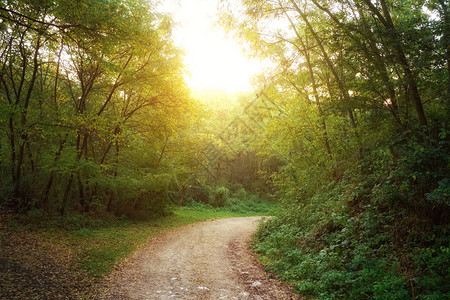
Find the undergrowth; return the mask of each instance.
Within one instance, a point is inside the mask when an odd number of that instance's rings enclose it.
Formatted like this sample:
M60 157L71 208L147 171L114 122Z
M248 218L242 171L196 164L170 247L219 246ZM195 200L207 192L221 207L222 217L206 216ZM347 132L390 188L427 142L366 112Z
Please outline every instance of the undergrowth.
M295 189L295 193L284 193L282 204L275 217L261 224L255 240L254 247L268 269L278 274L280 278L294 284L298 292L319 299L450 299L450 246L449 167L448 142L444 141L427 146L411 140L397 147L399 158L393 161L388 151L375 151L368 155L365 161L354 169L349 169L340 181L321 186L312 192L307 190L307 185L303 183Z
M228 188L224 186L219 186L215 188L204 184L199 184L196 186L190 187L187 192L187 196L183 203L185 203L188 207L219 211L242 214L245 215L269 215L273 213L278 206L279 202L269 201L262 197L248 192L241 185L235 185Z

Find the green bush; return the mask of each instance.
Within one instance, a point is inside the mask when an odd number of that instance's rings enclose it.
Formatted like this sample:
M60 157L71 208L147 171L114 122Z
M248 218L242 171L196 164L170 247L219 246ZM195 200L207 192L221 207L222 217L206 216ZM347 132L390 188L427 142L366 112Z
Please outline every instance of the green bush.
M423 295L423 299L446 299L450 298L450 238L447 231L445 236L434 241L434 246L423 248L417 248L414 250L415 254L413 258L417 266L416 273L421 275L413 278L417 291Z
M211 198L213 194L213 189L209 186L203 183L199 182L198 182L194 185L189 187L183 191L185 196L183 202L185 203L189 203L193 201L196 202L206 204L210 204L211 202Z
M210 198L210 205L214 207L222 207L226 205L230 193L229 190L227 188L222 186L215 189L214 192L213 197Z
M143 176L136 176L132 177L126 176L115 177L109 181L102 182L99 185L104 195L111 195L112 199L111 210L117 215L123 215L134 218L145 218L155 216L163 216L171 213L169 202L169 192L173 187L175 180L170 174L147 174Z
M266 201L266 200L255 195L248 193L243 187L234 188L230 191L227 187L218 187L214 188L204 185L194 187L190 187L186 192L185 200L183 200L183 204L196 208L214 208L225 211L242 214L261 215L268 215L274 208L278 206L278 203Z

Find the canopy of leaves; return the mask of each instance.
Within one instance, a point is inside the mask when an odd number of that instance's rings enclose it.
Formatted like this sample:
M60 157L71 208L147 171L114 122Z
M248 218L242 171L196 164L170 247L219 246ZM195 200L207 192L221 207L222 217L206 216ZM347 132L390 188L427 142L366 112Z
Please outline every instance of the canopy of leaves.
M200 107L192 101L182 75L184 70L180 50L173 46L171 34L173 24L168 17L155 12L153 3L144 0L72 1L16 1L2 0L0 4L0 129L0 191L2 202L18 209L36 208L63 214L68 210L89 211L107 211L129 215L162 212L168 199L168 190L177 189L177 178L196 169L189 158L196 149L191 141L195 135L190 128Z

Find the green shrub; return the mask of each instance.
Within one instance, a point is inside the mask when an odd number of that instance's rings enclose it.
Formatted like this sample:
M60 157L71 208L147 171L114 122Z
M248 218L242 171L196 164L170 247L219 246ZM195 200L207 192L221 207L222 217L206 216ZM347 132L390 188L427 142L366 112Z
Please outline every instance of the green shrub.
M226 205L230 193L229 190L227 188L222 186L215 189L214 192L213 197L210 198L210 202L209 204L214 207L222 207Z
M211 203L211 199L213 196L213 189L209 186L203 183L197 181L196 185L190 186L186 189L183 191L185 196L184 197L185 201L183 201L188 203L192 201L200 203L209 204Z
M438 239L434 241L433 246L424 248L416 248L413 258L417 266L416 273L422 275L414 277L413 279L416 285L417 292L423 295L423 299L441 299L450 298L450 238L447 231L446 236Z
M266 201L265 199L260 198L256 195L249 194L246 190L241 187L234 189L234 193L225 187L218 187L214 189L207 186L200 187L191 187L187 190L186 195L187 200L183 200L184 205L195 208L214 208L218 210L228 211L234 213L249 215L268 215L274 208L278 206L278 203ZM204 201L194 201L194 199L200 199ZM203 195L200 198L199 195Z

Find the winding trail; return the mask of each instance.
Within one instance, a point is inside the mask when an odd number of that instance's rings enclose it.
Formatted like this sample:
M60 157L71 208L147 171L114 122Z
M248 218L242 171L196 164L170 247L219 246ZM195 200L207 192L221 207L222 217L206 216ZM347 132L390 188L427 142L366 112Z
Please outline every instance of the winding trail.
M105 280L101 298L106 299L298 299L298 295L294 295L291 288L273 278L264 271L248 248L251 236L256 230L259 217L246 217L222 219L204 222L181 227L162 234L150 240L145 247L136 252Z

